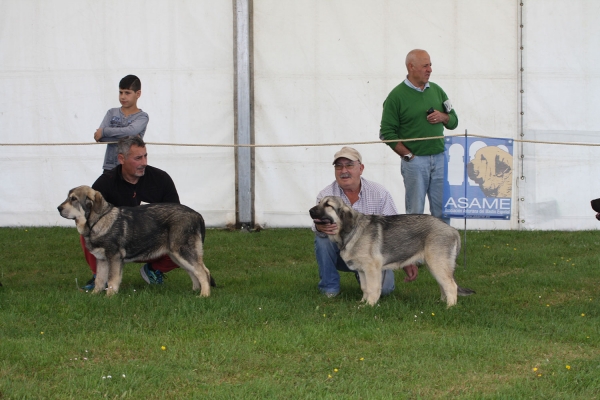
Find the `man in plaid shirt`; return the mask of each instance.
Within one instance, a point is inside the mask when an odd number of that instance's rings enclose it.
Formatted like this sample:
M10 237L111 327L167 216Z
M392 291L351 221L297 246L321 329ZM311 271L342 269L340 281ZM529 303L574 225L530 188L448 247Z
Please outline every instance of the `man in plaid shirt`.
M320 192L317 197L317 204L325 196L336 196L342 198L345 204L364 214L375 215L396 215L397 211L393 200L389 192L380 184L366 180L361 176L364 169L360 153L352 147L344 147L334 155L335 181ZM340 252L336 244L327 237L337 232L337 224L321 224L319 220L312 226L315 233L315 252L319 269L320 281L318 287L327 297L334 297L340 292L340 277L338 271L354 272L358 281L358 275L356 271L350 270L340 256ZM392 270L385 270L383 275L382 290L382 295L390 294L395 289L394 275ZM407 275L405 282L416 280L418 273L416 265L410 265L403 268Z

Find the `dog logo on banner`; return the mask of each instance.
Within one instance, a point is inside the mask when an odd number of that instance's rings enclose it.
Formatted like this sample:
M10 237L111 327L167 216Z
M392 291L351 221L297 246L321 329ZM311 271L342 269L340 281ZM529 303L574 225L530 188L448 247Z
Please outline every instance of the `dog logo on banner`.
M509 139L458 137L446 137L445 142L445 160L446 166L444 187L443 214L444 218L477 218L510 219L512 202L513 140Z

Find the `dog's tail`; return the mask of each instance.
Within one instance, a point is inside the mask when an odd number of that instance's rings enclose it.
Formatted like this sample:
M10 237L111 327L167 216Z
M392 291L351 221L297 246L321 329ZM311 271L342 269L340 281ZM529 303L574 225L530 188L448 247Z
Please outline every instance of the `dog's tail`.
M473 290L468 288L463 288L457 285L458 287L458 293L456 293L460 296L467 296L477 293Z

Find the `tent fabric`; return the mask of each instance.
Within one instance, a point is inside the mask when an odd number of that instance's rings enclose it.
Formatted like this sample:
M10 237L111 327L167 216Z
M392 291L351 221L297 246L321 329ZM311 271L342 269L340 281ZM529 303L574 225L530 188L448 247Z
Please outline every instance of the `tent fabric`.
M287 147L268 147L272 145L377 142L382 104L389 91L405 78L405 54L414 47L428 50L434 67L431 79L447 92L458 114L460 126L450 134L468 134L515 139L513 209L510 221L468 220L468 229L598 229L589 201L600 196L600 188L590 176L600 155L599 147L517 142L521 139L533 141L594 143L599 136L593 110L600 101L600 76L596 70L600 37L594 22L600 18L600 4L594 0L533 0L514 2L499 0L425 0L421 1L355 0L302 1L252 0L253 137L258 146L254 152L254 222L264 227L308 227L311 223L308 212L320 190L334 179L332 158L340 145ZM73 187L92 183L101 172L104 145L93 144L93 135L107 109L118 106L118 81L127 74L137 74L142 81L142 96L137 104L151 116L145 139L148 144L149 163L167 171L175 181L182 202L203 214L209 227L222 227L236 222L236 174L235 147L186 146L196 144L229 145L235 144L235 11L233 2L195 1L131 1L30 0L3 2L0 8L0 143L86 143L77 145L35 146L0 146L0 226L73 226L57 214L56 207ZM404 210L404 193L398 157L384 143L355 144L365 162L364 176L389 188L399 210ZM452 220L453 227L464 227L463 220Z

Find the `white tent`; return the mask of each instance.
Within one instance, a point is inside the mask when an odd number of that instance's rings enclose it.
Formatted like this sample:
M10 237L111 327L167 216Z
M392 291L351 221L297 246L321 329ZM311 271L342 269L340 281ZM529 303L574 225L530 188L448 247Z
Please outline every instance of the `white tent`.
M210 227L236 223L239 208L236 172L236 120L240 42L236 30L240 2L249 5L251 78L251 133L255 145L251 172L253 221L265 227L308 227L311 222L306 211L313 205L317 192L333 180L332 155L345 142L377 142L382 103L389 91L405 77L404 57L411 48L424 48L430 53L434 67L431 80L441 85L451 98L460 120L456 132L515 139L513 211L510 221L468 220L469 229L598 229L588 201L600 195L600 185L584 179L600 155L599 141L594 109L600 103L599 34L600 2L593 0L420 0L335 0L169 1L9 0L0 3L0 226L73 226L59 216L56 208L72 187L93 182L101 172L104 145L94 144L92 137L107 109L117 106L118 81L127 74L135 74L142 79L142 96L138 104L151 118L145 138L148 146L150 164L168 171L176 183L182 202L202 213ZM364 176L381 183L391 191L399 209L404 210L404 193L398 157L383 143L356 144L366 163ZM282 145L336 143L337 145L278 147ZM578 145L550 144L544 142L566 142Z

